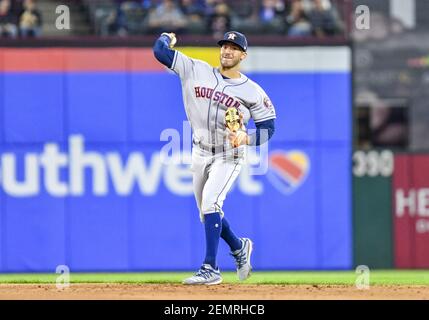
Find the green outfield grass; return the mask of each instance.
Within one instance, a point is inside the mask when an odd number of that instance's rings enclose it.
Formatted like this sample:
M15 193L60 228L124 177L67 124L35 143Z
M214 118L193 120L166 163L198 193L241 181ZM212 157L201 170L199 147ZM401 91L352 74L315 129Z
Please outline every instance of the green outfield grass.
M242 284L318 284L323 285L346 284L351 285L355 284L357 274L353 271L343 271L311 272L302 271L298 272L254 272L250 278ZM143 272L141 273L71 273L70 280L73 283L129 283L133 284L154 283L181 283L181 280L191 275L193 272L164 273L166 272ZM378 284L382 285L393 284L416 285L429 285L429 270L403 270L399 271L391 270L379 270L370 272L370 284L374 285ZM55 283L58 274L0 274L0 284L15 283ZM236 278L236 274L232 272L223 272L224 283L240 283Z

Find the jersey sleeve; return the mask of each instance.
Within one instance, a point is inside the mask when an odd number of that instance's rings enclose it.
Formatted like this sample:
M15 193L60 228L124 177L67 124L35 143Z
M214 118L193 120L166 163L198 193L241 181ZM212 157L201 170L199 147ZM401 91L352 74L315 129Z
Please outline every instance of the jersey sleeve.
M256 90L258 95L256 103L249 108L249 110L254 121L256 123L276 118L276 114L275 109L269 97L261 87L257 86L257 90Z
M179 75L181 79L189 77L193 74L194 69L196 65L196 60L193 59L187 56L179 51L175 50L175 53L172 65L170 69L172 69L175 73Z
M171 39L166 35L161 35L156 41L153 47L153 52L156 59L170 69L174 60L175 50L173 50L169 47Z

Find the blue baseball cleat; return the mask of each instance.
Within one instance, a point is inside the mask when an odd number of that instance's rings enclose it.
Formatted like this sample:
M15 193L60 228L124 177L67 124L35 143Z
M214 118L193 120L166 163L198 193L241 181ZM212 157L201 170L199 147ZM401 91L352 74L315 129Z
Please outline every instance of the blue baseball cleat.
M252 268L250 261L251 254L253 249L253 244L251 240L247 238L240 238L242 244L242 248L238 250L231 253L231 254L235 260L235 262L237 269L237 273L239 280L243 281L250 277L251 272Z
M191 277L184 280L183 279L183 284L190 285L214 285L219 284L222 282L222 278L218 267L216 270L212 268L209 264L203 264L199 270Z

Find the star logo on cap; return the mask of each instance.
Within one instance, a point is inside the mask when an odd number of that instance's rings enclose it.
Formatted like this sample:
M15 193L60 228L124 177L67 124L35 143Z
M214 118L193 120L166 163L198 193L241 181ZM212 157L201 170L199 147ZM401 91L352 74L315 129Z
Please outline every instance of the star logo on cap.
M236 34L232 33L231 32L228 36L228 40L235 40L236 36Z

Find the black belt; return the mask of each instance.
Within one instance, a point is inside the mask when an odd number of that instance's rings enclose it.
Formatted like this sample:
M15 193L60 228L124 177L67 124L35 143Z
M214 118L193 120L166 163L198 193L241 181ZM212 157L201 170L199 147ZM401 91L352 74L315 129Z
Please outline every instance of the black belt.
M213 155L218 153L222 153L228 150L224 145L213 146L211 145L205 145L201 143L198 143L194 141L194 145L196 145L200 147L202 149L213 154Z
M238 148L228 148L227 146L223 145L214 146L210 145L204 145L203 143L199 142L199 143L194 140L193 142L194 144L195 145L206 151L211 153L213 155L220 153L224 153L228 151L233 152L234 154L234 158L237 158L238 156Z

